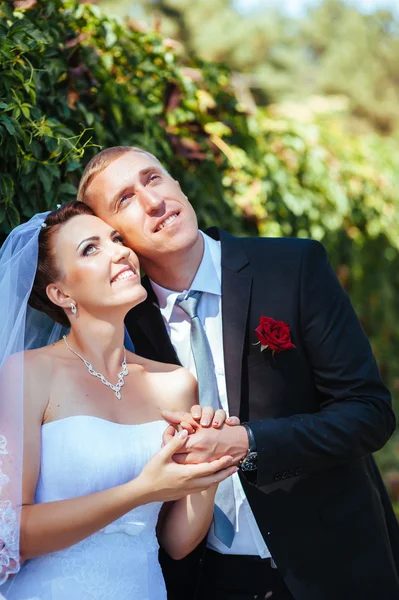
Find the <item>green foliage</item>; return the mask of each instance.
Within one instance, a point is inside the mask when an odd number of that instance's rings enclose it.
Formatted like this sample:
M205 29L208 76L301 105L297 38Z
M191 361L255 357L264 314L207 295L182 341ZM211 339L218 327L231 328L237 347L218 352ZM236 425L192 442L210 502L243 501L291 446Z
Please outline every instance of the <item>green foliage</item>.
M298 18L289 18L285 12L286 3L269 2L251 2L243 14L239 14L235 0L203 0L194 3L189 0L121 0L116 3L112 0L99 0L108 10L143 18L152 25L155 11L162 16L162 31L183 43L188 52L195 53L209 61L222 61L239 74L236 78L240 85L249 88L259 104L263 106L289 98L304 98L312 94L344 94L351 100L352 127L360 131L372 127L385 135L399 130L399 85L397 74L399 47L399 20L397 12L376 9L368 14L354 7L350 0L321 0L309 3L310 9ZM385 4L394 7L394 0ZM244 1L239 4L244 11Z
M83 155L82 133L83 127L75 125L72 130L64 120L66 109L63 105L64 95L61 90L66 87L62 81L66 77L65 66L60 49L64 41L64 26L58 23L56 5L50 2L40 11L34 11L34 18L26 18L22 12L13 12L8 3L1 3L0 10L0 157L1 162L0 183L1 198L0 207L0 233L6 233L22 219L30 218L35 212L53 207L57 202L72 198L76 192L75 187L66 181L68 173L75 169L75 160Z
M227 69L194 58L189 62L173 44L156 32L140 31L102 13L97 5L84 5L71 1L41 0L31 10L12 10L9 3L0 3L0 235L4 235L20 221L74 197L83 166L101 146L138 145L154 153L174 174L195 206L202 227L217 223L234 234L308 236L323 240L344 286L348 290L372 343L383 374L398 401L399 389L399 327L397 323L399 288L399 222L398 218L399 152L391 140L374 136L356 137L345 131L345 113L337 113L337 105L316 97L309 105L274 108L248 116L233 93Z

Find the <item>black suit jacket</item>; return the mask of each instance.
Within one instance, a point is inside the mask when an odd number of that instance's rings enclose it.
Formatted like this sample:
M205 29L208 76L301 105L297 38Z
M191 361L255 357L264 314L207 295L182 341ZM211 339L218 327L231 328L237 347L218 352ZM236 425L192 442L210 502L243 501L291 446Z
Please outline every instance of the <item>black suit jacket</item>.
M251 483L241 476L242 483L260 529L286 583L296 600L368 599L391 600L399 597L399 583L395 563L398 556L398 529L389 500L371 454L385 444L396 427L389 393L381 380L368 342L346 294L335 276L322 245L311 240L254 238L237 239L213 227L207 234L222 241L222 319L226 382L230 413L249 423L255 435L259 459L256 482ZM154 295L147 281L148 300L128 313L126 324L138 354L165 362L179 362L169 339ZM254 330L259 324L260 315L287 322L296 348L273 355L269 350L261 353ZM165 571L166 580L172 574L172 583L176 574L170 564Z

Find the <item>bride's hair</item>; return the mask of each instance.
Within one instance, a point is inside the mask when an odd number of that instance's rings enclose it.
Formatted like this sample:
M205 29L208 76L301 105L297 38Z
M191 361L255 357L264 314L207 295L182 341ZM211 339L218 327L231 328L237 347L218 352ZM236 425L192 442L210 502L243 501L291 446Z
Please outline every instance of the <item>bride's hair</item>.
M61 276L57 265L54 247L54 237L61 227L72 218L79 215L94 215L93 210L87 205L78 201L73 201L62 206L58 209L52 212L47 216L39 234L38 243L38 258L37 269L30 297L28 302L30 306L40 311L45 313L55 321L66 327L70 327L70 323L63 308L56 305L51 301L47 295L46 289L49 284L54 282Z

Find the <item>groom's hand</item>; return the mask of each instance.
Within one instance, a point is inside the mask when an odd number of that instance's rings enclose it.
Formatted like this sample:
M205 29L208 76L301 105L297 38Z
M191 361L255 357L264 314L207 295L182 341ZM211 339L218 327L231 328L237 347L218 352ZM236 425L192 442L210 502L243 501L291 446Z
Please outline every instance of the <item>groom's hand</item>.
M226 455L232 456L236 465L246 455L249 446L247 433L245 428L241 426L237 426L231 427L224 425L219 429L209 428L199 428L194 434L189 436L184 447L184 453L175 454L173 457L176 462L182 464L197 464L205 462L210 462Z
M175 425L178 430L182 428L186 429L189 434L193 434L200 426L205 427L210 427L219 428L225 423L230 426L235 426L240 425L240 418L233 416L227 417L226 412L222 409L217 409L216 412L212 406L201 407L200 405L195 405L190 408L190 413L183 411L176 411L162 410L161 415L165 421L172 425ZM167 443L170 439L164 439L163 442Z

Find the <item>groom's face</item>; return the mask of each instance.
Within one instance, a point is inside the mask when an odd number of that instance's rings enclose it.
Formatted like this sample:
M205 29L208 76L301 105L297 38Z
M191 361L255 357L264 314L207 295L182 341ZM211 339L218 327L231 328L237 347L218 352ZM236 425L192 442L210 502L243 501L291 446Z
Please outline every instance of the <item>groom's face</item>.
M172 178L155 157L131 151L116 159L101 172L95 176L88 188L85 200L93 209L97 215L123 236L124 243L135 251L145 266L149 262L159 262L167 254L186 251L193 247L198 238L198 225L194 210L183 193L178 182Z

